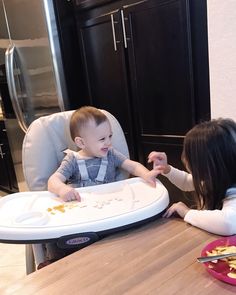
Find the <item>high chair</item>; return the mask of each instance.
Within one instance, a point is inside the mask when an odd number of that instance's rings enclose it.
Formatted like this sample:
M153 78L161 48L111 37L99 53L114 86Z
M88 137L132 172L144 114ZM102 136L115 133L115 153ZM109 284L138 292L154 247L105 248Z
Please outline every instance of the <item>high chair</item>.
M25 178L29 191L43 191L47 190L47 183L48 179L55 171L59 166L65 154L62 152L68 148L76 151L77 148L70 136L69 125L70 117L74 111L65 111L46 116L41 117L32 122L26 134L23 142L22 153L23 170ZM127 143L122 129L119 123L113 115L106 111L102 110L108 118L111 124L113 133L112 141L113 147L128 157L129 157L129 153ZM34 271L37 264L45 260L45 255L42 244L32 245L28 244L26 247L26 272L28 274ZM121 180L127 178L128 176L127 172L120 170L117 176L116 180Z

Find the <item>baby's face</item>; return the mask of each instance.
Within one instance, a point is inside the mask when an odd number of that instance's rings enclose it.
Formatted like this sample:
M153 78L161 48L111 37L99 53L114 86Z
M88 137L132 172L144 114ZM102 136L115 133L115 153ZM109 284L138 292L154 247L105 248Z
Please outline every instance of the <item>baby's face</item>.
M108 151L111 146L112 133L111 126L108 120L104 122L97 126L95 122L96 121L91 120L81 132L81 137L83 141L84 146L83 151L84 156L91 157L103 157L107 155Z

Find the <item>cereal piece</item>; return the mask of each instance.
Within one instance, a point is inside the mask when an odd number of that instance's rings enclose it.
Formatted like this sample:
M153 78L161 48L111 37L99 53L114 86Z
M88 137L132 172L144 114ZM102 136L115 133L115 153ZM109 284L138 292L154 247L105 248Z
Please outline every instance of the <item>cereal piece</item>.
M53 209L57 210L63 213L65 212L65 208L64 204L59 205L55 206L54 205Z
M231 278L236 279L236 273L230 272L226 275Z
M222 261L225 261L228 265L231 271L232 270L236 270L236 246L219 246L217 247L211 251L207 251L206 254L209 256L225 254L231 253L235 253L235 256L226 258L219 259ZM232 279L234 275L236 279L236 273L231 272L227 274L227 275L232 277ZM216 261L212 261L213 263L217 263L218 261L217 259Z
M80 202L78 206L81 208L87 207L87 204L85 202L81 202L81 204Z

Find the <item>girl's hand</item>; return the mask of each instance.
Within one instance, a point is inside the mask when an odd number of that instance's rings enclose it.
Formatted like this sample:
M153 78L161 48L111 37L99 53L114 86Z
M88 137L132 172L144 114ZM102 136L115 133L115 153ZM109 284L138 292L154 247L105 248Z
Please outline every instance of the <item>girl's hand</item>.
M78 191L77 191L73 188L69 186L63 186L63 187L60 191L59 197L64 201L66 202L69 201L78 200L76 201L81 201L80 195Z
M164 213L162 217L166 217L167 218L171 216L172 214L176 213L182 218L184 218L187 213L187 212L191 209L184 204L185 203L179 202L178 203L174 203L171 207L169 207L165 213Z
M161 152L156 152L154 151L150 153L148 157L148 163L153 162L153 169L154 169L160 173L157 174L166 174L170 172L170 166L168 164L167 157L165 153Z

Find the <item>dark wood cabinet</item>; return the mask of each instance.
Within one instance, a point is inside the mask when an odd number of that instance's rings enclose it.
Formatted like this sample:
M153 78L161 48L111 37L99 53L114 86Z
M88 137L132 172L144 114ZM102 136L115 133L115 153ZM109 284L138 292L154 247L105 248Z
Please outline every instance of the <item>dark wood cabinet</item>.
M139 123L141 134L170 135L183 135L195 122L195 116L193 100L193 83L192 79L193 75L192 63L190 27L186 1L155 1L142 2L123 9L126 32L127 45L133 89L133 98L139 114Z
M3 190L9 192L17 192L18 190L18 186L17 182L14 168L10 152L9 143L8 145L8 140L5 127L4 122L2 119L0 122L0 190Z
M158 145L162 137L168 137L172 139L182 138L185 133L189 129L196 123L194 103L193 76L189 12L187 2L182 0L174 1L155 1L147 1L124 7L123 11L129 61L129 65L132 88L132 96L133 108L137 109L136 124L139 136L138 145L140 158L144 162L147 155L145 151L150 145L153 149L153 140Z
M73 11L73 6L71 1L53 0L54 10L55 8L55 14L58 30L58 35L61 49L62 61L66 84L66 88L68 96L68 109L75 109L85 104L86 104L87 95L86 94L87 89L85 80L85 76L82 67L82 62L81 57L82 57L79 53L79 42L77 36L76 23Z
M130 152L133 157L135 152L134 145L132 119L132 105L130 102L130 91L128 83L128 75L126 66L125 49L121 40L123 36L122 33L122 27L117 25L120 24L120 14L118 10L117 11L86 20L85 22L80 24L80 34L83 51L83 57L86 74L89 96L90 104L100 108L105 109L112 113L119 121L124 131L130 147Z
M128 141L131 157L147 165L147 155L153 150L166 151L170 163L182 169L181 156L184 134L199 121L210 118L210 107L208 73L207 38L206 7L206 0L198 0L198 4L193 0L160 0L126 1L81 1L75 0L74 5L77 22L78 37L80 41L82 57L88 90L88 103L97 107L106 109L116 116L125 132Z
M8 174L8 170L5 159L6 155L6 154L3 148L3 144L1 142L0 144L0 188L4 190L5 188L9 189L10 185Z

